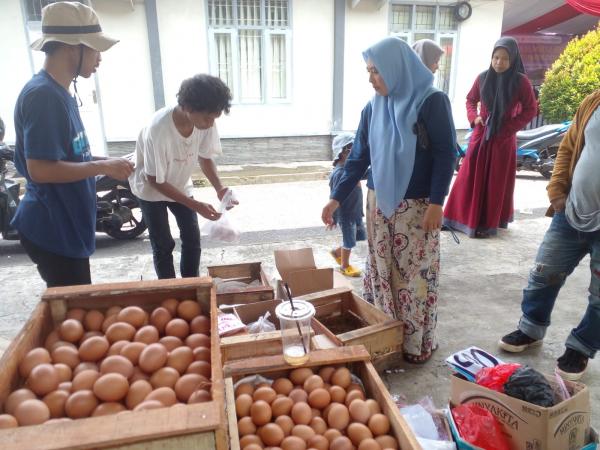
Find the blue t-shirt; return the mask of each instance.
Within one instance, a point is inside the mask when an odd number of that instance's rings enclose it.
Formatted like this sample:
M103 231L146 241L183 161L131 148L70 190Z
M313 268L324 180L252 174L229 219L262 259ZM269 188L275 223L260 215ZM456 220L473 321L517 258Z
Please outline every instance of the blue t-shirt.
M26 192L11 223L23 236L46 251L73 258L87 258L95 251L96 207L95 177L91 177L80 181L67 183L37 183L31 180L27 168L26 159L56 161L85 162L92 160L89 144L76 102L73 97L43 69L27 83L19 95L15 108L14 119L16 133L15 152L15 167L27 179Z
M363 199L362 190L359 184L356 184L347 197L335 211L333 217L335 223L338 224L343 222L350 223L356 223L362 220L363 214ZM339 184L344 173L344 165L337 165L333 170L331 174L329 183L331 192L335 190Z

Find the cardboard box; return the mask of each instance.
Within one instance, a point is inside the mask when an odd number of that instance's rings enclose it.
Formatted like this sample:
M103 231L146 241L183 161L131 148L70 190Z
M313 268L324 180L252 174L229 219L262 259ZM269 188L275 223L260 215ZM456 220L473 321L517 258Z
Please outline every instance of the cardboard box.
M288 299L283 283L287 282L294 297L296 297L337 287L342 287L351 286L351 284L341 273L337 272L332 268L317 268L314 258L313 252L311 248L302 248L304 249L284 250L274 250L275 264L280 274L280 278L277 282L277 298Z
M488 410L499 420L513 450L579 450L589 442L590 416L591 412L588 388L583 384L565 381L567 387L572 394L571 398L549 408L541 407L486 388L465 380L454 374L451 378L451 392L450 397L451 405L474 403ZM548 381L553 384L552 377L547 377Z
M209 276L226 280L235 280L249 283L256 280L260 280L260 285L251 287L236 289L221 293L217 292L217 306L252 303L266 300L270 300L274 298L274 289L270 284L260 262L250 262L230 265L211 266L207 267Z

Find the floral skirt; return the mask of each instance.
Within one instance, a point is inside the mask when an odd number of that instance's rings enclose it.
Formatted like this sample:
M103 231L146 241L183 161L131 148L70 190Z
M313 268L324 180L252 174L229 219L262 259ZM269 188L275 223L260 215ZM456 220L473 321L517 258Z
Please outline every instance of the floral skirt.
M417 199L403 200L389 220L384 217L380 210L376 207L375 192L369 189L367 196L366 216L369 253L367 258L363 289L364 296L389 316L404 322L403 352L418 356L427 353L437 346L435 331L437 322L438 276L440 261L439 231L425 233L420 226L429 203L428 199Z

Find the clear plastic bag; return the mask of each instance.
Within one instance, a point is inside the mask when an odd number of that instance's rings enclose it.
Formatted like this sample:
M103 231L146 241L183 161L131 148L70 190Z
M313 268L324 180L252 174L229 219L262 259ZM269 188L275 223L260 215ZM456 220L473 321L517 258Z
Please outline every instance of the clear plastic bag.
M215 221L208 221L201 229L202 234L208 235L208 239L224 242L238 242L240 237L240 232L231 219L229 215L228 210L232 208L237 200L232 190L228 189L220 203L218 210L221 215L219 219Z
M253 322L247 325L247 329L248 333L253 334L259 333L263 332L276 331L276 328L274 324L268 320L270 313L268 310L264 315L260 317L256 322Z

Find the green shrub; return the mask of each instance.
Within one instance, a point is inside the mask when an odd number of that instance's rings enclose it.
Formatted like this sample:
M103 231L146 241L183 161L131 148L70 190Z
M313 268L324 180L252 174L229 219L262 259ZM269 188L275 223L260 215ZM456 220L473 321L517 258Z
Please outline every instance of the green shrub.
M554 122L559 122L572 119L579 105L587 95L600 88L600 26L595 30L591 31L580 38L576 38L570 41L561 55L548 70L545 75L545 79L540 92L540 106L545 119Z

